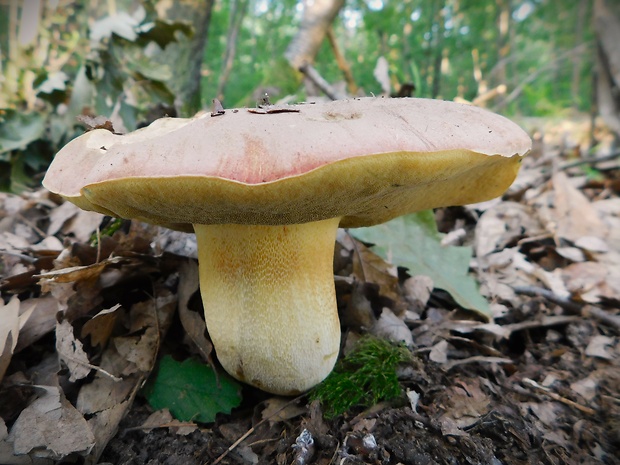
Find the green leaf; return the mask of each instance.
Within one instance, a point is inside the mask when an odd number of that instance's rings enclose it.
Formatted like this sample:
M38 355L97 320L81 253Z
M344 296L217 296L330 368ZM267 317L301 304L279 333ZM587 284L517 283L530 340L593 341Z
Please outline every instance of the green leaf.
M417 213L400 217L384 224L366 228L359 228L351 231L354 236L363 241L374 244L373 250L385 258L389 257L394 264L408 268L413 275L425 275L432 278L435 286L448 292L458 304L465 308L476 311L488 319L492 315L487 300L480 295L476 281L468 273L472 251L470 247L441 246L442 234L438 232L432 210Z
M37 113L29 113L13 110L2 110L0 113L0 153L5 153L13 150L25 148L27 145L43 136L45 129L45 121L44 117Z
M209 366L192 359L178 362L169 356L164 356L159 363L159 368L154 378L148 382L143 391L150 405L155 409L168 408L177 420L184 421L213 422L217 413L230 413L231 409L239 405L241 400L240 385L227 375L220 373L216 374Z

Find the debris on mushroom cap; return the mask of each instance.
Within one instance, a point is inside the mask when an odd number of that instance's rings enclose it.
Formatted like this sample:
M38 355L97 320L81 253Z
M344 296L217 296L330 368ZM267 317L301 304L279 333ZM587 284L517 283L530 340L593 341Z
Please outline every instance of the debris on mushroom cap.
M377 224L406 213L430 208L479 202L499 195L511 184L518 170L520 158L530 150L530 136L508 119L476 107L444 101L408 98L400 99L363 98L322 104L295 106L300 111L269 114L254 114L247 111L230 112L213 119L208 114L192 119L163 118L142 129L126 135L116 135L104 130L94 130L77 138L60 151L44 179L44 186L84 208L120 217L136 218L181 229L191 229L191 223L294 224L342 216L341 226L351 227Z

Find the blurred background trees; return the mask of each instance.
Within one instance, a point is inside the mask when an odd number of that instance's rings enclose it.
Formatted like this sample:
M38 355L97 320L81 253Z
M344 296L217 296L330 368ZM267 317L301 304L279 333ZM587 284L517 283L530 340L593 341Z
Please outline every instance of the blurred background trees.
M43 171L58 148L84 129L76 119L78 115L103 116L111 121L118 132L130 131L164 115L190 116L200 109L210 109L213 98L221 100L225 107L252 106L267 92L272 103L280 100L290 102L329 96L398 94L472 102L509 115L542 116L591 111L597 46L593 3L587 0L504 0L492 1L466 0L109 0L105 2L61 0L0 0L0 187L17 191L38 182L37 174Z

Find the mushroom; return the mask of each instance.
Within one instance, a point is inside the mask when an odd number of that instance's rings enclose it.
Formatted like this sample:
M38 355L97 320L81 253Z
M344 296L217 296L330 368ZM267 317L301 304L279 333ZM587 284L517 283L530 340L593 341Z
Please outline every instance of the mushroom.
M337 227L371 226L413 211L479 202L501 195L513 183L523 157L532 146L528 135L508 119L476 107L439 100L364 98L320 104L302 104L276 111L230 110L216 117L205 114L189 119L163 118L142 129L121 136L100 128L72 140L57 154L42 183L46 188L83 208L122 218L132 218L181 230L195 230L198 246L201 291L207 328L222 366L234 377L271 393L291 395L306 391L324 379L332 369L339 351L340 330L333 279L333 253Z

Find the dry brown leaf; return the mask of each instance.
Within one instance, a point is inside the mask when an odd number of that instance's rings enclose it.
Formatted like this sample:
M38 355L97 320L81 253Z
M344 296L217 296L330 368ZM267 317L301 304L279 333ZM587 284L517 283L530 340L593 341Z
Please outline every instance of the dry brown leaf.
M394 265L388 263L382 258L357 241L356 248L357 253L353 254L353 274L359 281L373 283L379 285L380 294L396 302L400 300L400 294L398 288L398 278L396 274Z
M197 430L198 428L197 424L191 423L181 422L173 418L172 415L168 409L162 409L152 413L142 424L140 428L148 431L152 429L166 427L171 432L178 435L185 436Z
M39 278L52 281L58 283L66 283L90 279L94 277L98 277L107 266L114 264L118 264L128 260L123 257L111 257L94 264L85 266L75 266L42 273L38 275Z
M19 465L33 465L34 462L37 465L54 465L51 460L42 459L38 463L34 461L28 456L23 456L19 457L14 455L12 443L7 441L8 435L8 431L4 419L0 416L0 463L4 464Z
M82 339L90 336L92 345L104 347L111 335L118 316L117 310L121 307L119 303L112 307L101 311L86 322L82 328L81 335Z
M140 428L148 431L152 429L161 427L166 424L171 422L174 418L168 409L162 409L154 412L141 424Z
M58 311L58 301L53 297L48 295L43 297L36 297L21 302L19 311L22 316L32 305L32 313L19 332L19 338L15 352L18 352L29 346L51 331L56 327L56 314Z
M157 298L134 305L130 310L131 322L130 332L126 335L113 337L101 356L101 362L92 382L83 386L78 393L77 409L89 418L88 423L95 437L96 445L91 454L87 459L87 464L95 464L106 445L116 432L118 424L132 404L136 394L149 374L157 355L161 336L167 332L176 308L176 297L165 288L157 289Z
M139 302L133 305L130 312L131 318L130 334L126 336L114 338L113 342L119 354L126 359L129 363L121 373L124 376L138 372L150 372L155 362L157 351L153 349L159 347L159 339L160 335L158 325L157 306L176 303L176 299L173 295L169 295L167 300L160 296L156 301L150 299L145 301Z
M179 274L178 299L179 316L186 333L193 342L204 360L212 365L213 362L211 358L213 347L211 343L205 336L205 322L197 312L190 310L188 306L190 299L194 293L198 291L199 287L198 264L193 260L188 260L180 265Z
M558 172L552 177L554 197L554 207L551 211L555 221L556 227L555 233L560 237L574 242L585 236L592 236L602 238L606 236L607 228L600 218L588 199L577 189L571 184L570 180L564 172Z
M596 303L600 301L600 297L603 296L613 298L615 293L607 287L607 281L610 275L608 266L595 262L583 262L569 265L562 270L562 277L566 285L567 290L573 295L577 297L581 300L590 303Z
M91 372L91 366L87 355L83 348L82 342L75 338L72 326L66 319L56 324L56 348L60 360L66 365L70 372L70 376L69 381L74 382L77 380L85 378Z
M414 309L420 312L425 308L431 295L434 285L432 278L422 275L416 275L405 280L403 286L405 293L405 297L409 303L413 306Z
M58 460L70 454L88 455L95 444L95 439L83 416L78 412L64 396L60 388L53 386L36 386L43 391L43 395L37 399L21 412L11 429L7 440L13 443L14 452L17 456L27 454L33 457L49 458Z
M614 360L618 354L614 348L615 342L613 338L607 336L601 335L596 335L590 339L588 345L585 350L585 353L587 356L600 358L608 360Z
M460 435L463 433L462 429L475 423L483 415L487 413L491 401L487 395L482 391L479 381L475 379L469 379L448 387L444 395L441 407L445 409L445 413L438 418L444 434Z
M53 235L59 232L64 225L67 221L75 216L79 210L77 206L70 202L65 202L60 205L49 212L49 218L50 222L48 226L46 231L48 235Z
M308 409L305 405L300 405L296 402L291 402L290 399L278 397L271 397L263 402L264 407L261 412L261 418L268 421L272 424L294 418L307 413Z
M429 359L435 363L444 364L448 361L448 357L447 353L449 344L446 340L442 340L437 343L433 345L429 354Z
M0 381L2 380L11 360L18 339L19 331L19 300L16 295L6 305L0 299L0 314L3 316L0 319Z
M582 397L588 402L594 399L597 393L599 384L599 380L597 376L592 376L595 374L591 374L587 377L579 380L570 384L570 388Z
M397 316L388 308L384 307L378 319L370 329L369 333L381 338L397 342L403 342L409 346L413 346L413 337L410 330L402 319Z
M34 311L35 305L31 303L22 306L18 297L14 295L7 305L4 304L3 300L0 299L0 381L3 379L12 357L16 350L20 337L20 333Z
M478 258L484 257L496 251L501 251L511 243L523 237L532 237L539 236L543 230L531 207L514 202L502 202L484 212L478 221L475 231L475 253Z
M73 235L77 241L84 243L88 242L91 236L103 219L103 215L93 212L80 209L70 202L65 202L53 209L49 212L50 223L47 229L47 234L52 235L62 231L63 235Z

